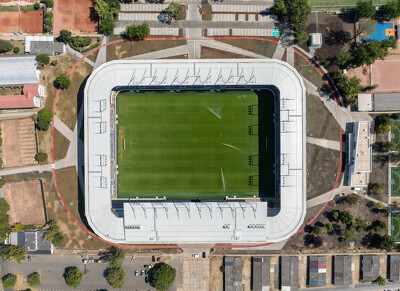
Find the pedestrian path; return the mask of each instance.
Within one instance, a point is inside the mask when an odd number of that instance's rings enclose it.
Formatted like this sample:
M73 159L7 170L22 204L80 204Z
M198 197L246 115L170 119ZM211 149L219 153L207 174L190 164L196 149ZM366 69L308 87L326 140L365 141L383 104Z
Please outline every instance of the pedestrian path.
M84 55L81 53L77 51L70 47L71 46L67 44L66 46L66 50L68 54L78 60L80 60ZM84 61L93 67L94 67L95 63L87 58L85 58Z
M99 49L98 54L96 60L94 64L94 69L95 69L101 65L106 62L106 56L107 48L106 46ZM104 36L102 40L101 45L108 43L109 39L109 37L108 36Z
M307 137L307 143L313 144L319 146L330 149L340 151L340 142L338 141L323 139L311 137Z

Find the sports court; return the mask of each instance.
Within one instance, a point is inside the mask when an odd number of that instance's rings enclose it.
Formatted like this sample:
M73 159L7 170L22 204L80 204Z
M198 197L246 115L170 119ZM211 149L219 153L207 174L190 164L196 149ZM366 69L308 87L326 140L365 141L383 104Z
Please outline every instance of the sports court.
M400 241L400 213L392 213L391 216L391 234L396 243Z
M98 23L97 18L95 14L94 7L94 2L91 0L59 0L54 2L54 19L53 30L56 35L62 30L71 30L73 34L88 33L94 33L98 32L97 27Z
M387 93L398 92L398 88L400 88L400 78L397 77L400 75L400 56L397 52L396 54L389 55L383 60L377 60L371 67L371 84L376 84L380 85L372 92L375 93Z
M358 0L339 0L335 1L329 0L310 0L309 2L313 9L327 9L346 8L355 7ZM385 4L391 0L373 0L372 2L374 6L380 6Z
M400 151L400 120L395 120L392 125L391 128L391 141L395 143L396 145L396 149L399 149Z
M0 33L7 33L11 34L15 31L22 31L29 34L36 33L43 33L43 9L38 11L33 11L17 12L19 11L11 12L0 12Z
M395 37L395 29L394 22L369 23L365 22L357 22L356 25L356 31L362 30L363 31L357 39L357 42L361 42L363 39L368 40L366 39L380 41L387 39L388 39L392 36Z
M391 170L391 196L400 196L400 167L392 167Z
M275 152L274 148L273 95L268 91L259 94L249 91L225 91L221 92L201 91L185 91L180 93L160 91L142 93L125 92L119 94L117 98L118 126L118 198L137 197L164 197L174 200L197 199L222 199L226 196L258 196L268 192L270 196L274 195L274 182L273 163ZM265 126L259 127L260 122Z

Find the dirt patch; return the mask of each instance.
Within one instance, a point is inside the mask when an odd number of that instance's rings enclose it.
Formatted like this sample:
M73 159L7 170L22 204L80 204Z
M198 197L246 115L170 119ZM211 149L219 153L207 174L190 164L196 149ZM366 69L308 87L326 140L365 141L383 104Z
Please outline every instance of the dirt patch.
M25 283L25 281L21 273L15 273L16 277L17 275L17 280L16 284L13 289L14 290L26 290L30 287ZM38 289L34 289L32 290L36 290Z
M35 126L33 120L29 118L17 119L4 120L0 122L1 132L1 136L3 141L2 146L2 152L3 166L4 168L30 165L37 164L35 158L36 152Z
M388 179L389 171L388 167L389 165L388 156L386 155L381 155L379 156L373 156L372 159L372 171L370 175L370 182L373 183L383 183L386 185L385 186L381 194L382 195L372 195L372 197L381 201L385 203L388 203Z
M19 11L13 12L0 12L0 33L11 34L15 31L19 31L21 30L25 33L43 33L43 10L38 11L34 11L20 12Z
M311 144L307 144L307 200L314 198L331 190L334 186L337 175L339 164L339 159L340 155L339 151L337 151L321 147Z
M80 104L83 100L83 92L87 77L89 76L93 68L85 62L81 62L74 70L70 76L71 83L68 89L61 91L59 98L57 102L55 114L59 117L62 122L65 123L73 132L77 119L77 108L80 107Z
M43 204L41 187L39 180L30 180L32 181L8 182L3 186L4 197L10 205L10 211L7 213L10 217L10 225L17 223L38 225L42 226L45 222L44 208Z
M14 47L18 47L20 51L16 54L12 50L8 52L2 53L0 55L17 55L21 55L25 53L24 50L24 45L22 40L6 40ZM17 89L5 88L1 90L4 92L8 90L15 90ZM21 88L18 93L14 95L21 95L22 93L22 86ZM9 95L7 94L1 94L0 92L0 95Z
M317 12L311 14L308 20L307 27L307 34L318 32L322 34L323 39L321 48L317 49L315 55L318 56L322 56L329 60L333 60L336 56L338 54L349 50L353 42L354 30L354 15L350 13L346 13L339 15L331 15ZM308 52L309 49L306 42L299 45ZM332 72L338 68L332 65L327 67L328 71Z
M306 60L302 57L297 54L295 56L295 67L302 76L313 84L318 88L321 88L325 83L323 79L319 73L317 71L313 65L312 65Z
M211 256L210 259L210 291L222 291L223 281L223 274L220 270L220 268L223 264L223 257L221 256Z
M78 226L68 214L62 205L52 187L50 191L46 193L46 204L48 211L48 219L55 219L65 237L63 247L70 248L93 248L100 249L108 247L109 245L95 238L89 238L87 233ZM78 221L82 224L81 216L84 212L84 202L82 193L78 192L78 179L75 167L71 167L56 171L57 184L62 197L69 210Z
M312 95L307 95L306 103L307 121L307 136L318 138L331 140L338 141L340 140L340 129L339 125L335 119L319 98L319 97Z
M59 34L60 30L71 30L73 34L96 33L98 32L98 20L94 10L94 1L90 0L59 0L54 2L54 19L53 30L55 34Z
M225 51L215 49L208 47L201 47L201 58L206 59L220 59L239 58L249 58L249 57L237 54L232 53Z
M327 214L333 210L338 211L347 211L354 217L353 224L356 217L366 220L367 226L364 231L360 233L356 233L355 237L350 240L354 242L354 247L350 246L349 242L342 241L340 238L343 234L346 227L339 221L336 222L332 221L332 225L334 226L334 231L328 235L326 228L322 226L322 231L319 236L322 238L323 244L320 248L315 248L313 244L307 245L306 242L306 236L311 234L307 232L307 228L303 231L291 237L282 250L291 250L306 249L309 251L322 252L327 250L332 251L355 249L356 250L370 249L369 242L369 236L373 233L371 225L378 220L387 221L387 215L377 212L375 208L374 203L359 196L357 205L350 205L344 202L337 204L333 201L330 201L322 214L317 219L312 226L317 224L324 225L329 222ZM308 210L304 222L304 226L320 210L321 205L306 209ZM388 232L384 228L380 233L381 236Z
M38 151L42 153L46 153L48 157L46 161L42 162L41 163L41 164L45 164L50 162L51 157L52 153L51 148L51 131L50 129L46 131L42 131L38 130L37 132L38 138Z
M399 92L400 84L400 79L397 77L400 76L400 55L389 55L383 60L377 60L371 67L371 84L375 84L380 85L372 93L382 93Z
M242 290L251 290L251 257L247 256L246 257L242 257Z
M234 46L262 55L272 58L277 46L277 45L278 44L260 40L255 40L233 39L218 39L218 41L233 45ZM276 41L279 39L275 38L270 37L272 38L265 38L268 39L272 39Z
M142 54L174 47L180 46L186 44L186 40L146 40L142 41L127 41L107 46L107 62L114 60ZM110 41L117 39L117 37L110 37Z

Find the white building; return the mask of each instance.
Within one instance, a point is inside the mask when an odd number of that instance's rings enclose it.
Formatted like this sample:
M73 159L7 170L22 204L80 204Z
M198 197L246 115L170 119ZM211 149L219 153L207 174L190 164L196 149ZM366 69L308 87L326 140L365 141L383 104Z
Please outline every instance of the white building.
M245 60L226 59L222 60L121 60L108 62L97 68L87 80L84 103L85 109L85 209L87 221L95 233L102 238L113 243L139 244L144 243L242 243L257 243L282 241L293 235L302 225L306 211L306 148L305 141L306 119L306 93L302 78L294 68L282 61L273 59L251 59ZM239 88L248 90L266 87L274 86L279 92L280 113L279 133L280 137L278 158L279 188L281 202L279 212L275 208L274 216L270 215L266 202L225 201L215 202L176 202L160 201L124 202L121 210L113 211L111 196L113 185L113 176L117 171L115 164L111 163L111 135L115 128L110 116L115 113L110 103L112 92L125 88L133 90L150 89L154 90L217 89Z

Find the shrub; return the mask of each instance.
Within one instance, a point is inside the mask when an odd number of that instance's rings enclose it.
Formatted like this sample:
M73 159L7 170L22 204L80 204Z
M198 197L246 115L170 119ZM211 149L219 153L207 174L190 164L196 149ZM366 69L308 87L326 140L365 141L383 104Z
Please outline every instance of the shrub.
M321 234L322 230L323 229L319 226L314 226L313 231L313 233L317 235Z
M64 74L60 74L56 79L55 82L56 88L62 89L63 90L68 88L70 84L70 78Z
M114 288L120 288L124 285L125 281L125 271L120 267L116 267L118 268L114 268L110 269L108 273L106 278L109 284Z
M4 179L0 179L0 189L5 185L6 181Z
M72 31L65 30L61 30L60 33L60 37L59 35L58 39L60 42L64 42L66 45L69 41L70 43L72 33L70 32Z
M11 43L5 40L1 40L0 38L0 53L4 53L12 50L13 49L13 45L11 45Z
M287 9L285 5L284 1L280 0L282 1L275 2L275 3L272 8L272 12L277 16L279 20L283 20L284 18L287 14Z
M37 116L37 125L40 130L47 130L48 127L52 120L53 114L52 110L44 108L40 110Z
M379 276L372 282L378 284L380 286L382 286L386 284L386 279L384 277L380 276Z
M52 26L50 25L45 25L44 27L44 31L47 32L52 32Z
M387 228L387 223L383 221L374 221L373 223L374 227L374 231L377 233L379 233L383 230Z
M107 35L111 35L113 33L114 29L114 21L112 17L113 16L111 16L104 18L101 22L100 29L103 34Z
M345 241L349 240L353 238L354 238L354 237L356 233L354 227L351 225L349 225L345 231L344 233L344 237L343 237Z
M41 3L45 4L47 7L53 7L53 0L42 0Z
M356 218L355 220L356 226L356 230L359 234L360 233L366 229L367 225L366 221L360 218Z
M36 287L40 285L41 285L40 277L39 273L35 272L33 273L32 273L27 277L27 281L28 285L32 287Z
M178 20L182 19L185 11L185 7L184 5L173 2L169 4L170 5L166 8L165 12L175 19Z
M52 220L49 223L49 228L50 228L45 235L44 239L49 242L53 243L54 246L59 247L63 244L64 237L60 231L59 227L56 225L56 221Z
M380 238L380 240L378 244L378 247L382 250L384 250L388 252L392 251L393 247L395 243L393 238L390 236L386 234L384 236Z
M347 211L341 211L339 217L341 222L347 225L351 224L353 220L353 216Z
M41 63L45 65L49 64L50 60L49 56L48 56L44 54L38 54L35 59L38 63Z
M45 18L45 22L44 20L45 25L50 26L54 25L53 24L53 22L52 18Z
M5 289L9 288L13 288L15 285L17 280L17 276L13 274L8 274L3 277L2 276L2 280L3 288Z
M33 6L35 10L39 10L40 8L40 3L36 2L35 2Z
M353 205L357 203L358 199L358 196L355 194L350 194L346 196L346 201L349 205Z
M65 275L64 273L65 280L69 287L73 288L77 288L81 283L81 282L83 279L83 275L81 271L76 267L68 267L70 268L66 268Z
M97 37L96 41L99 42L101 41L101 37Z
M379 196L384 189L386 185L384 184L386 183L369 183L368 189L368 193L371 194L378 196Z
M333 227L332 223L326 223L325 226L327 230L328 233L331 233L333 231Z
M13 51L14 54L18 54L20 51L19 47L15 47L14 46Z
M225 266L223 265L221 265L220 268L219 268L222 273L226 272L225 271Z
M126 30L126 34L128 38L135 39L142 39L148 36L149 32L148 24L146 23L144 23L140 25L132 25L127 27Z
M42 153L40 152L36 154L35 158L39 163L47 161L48 155L46 153Z

